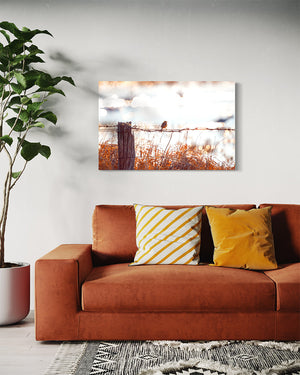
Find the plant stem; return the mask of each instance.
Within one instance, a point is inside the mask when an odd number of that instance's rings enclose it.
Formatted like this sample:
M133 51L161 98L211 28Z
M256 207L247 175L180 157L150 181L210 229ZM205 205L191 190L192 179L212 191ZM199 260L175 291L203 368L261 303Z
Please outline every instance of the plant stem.
M4 267L4 251L5 233L7 217L9 204L10 189L11 177L11 168L10 168L7 174L4 186L4 194L3 201L4 205L3 206L1 219L0 224L0 267Z
M26 167L28 162L26 161L19 175L15 180L10 186L10 190L14 187L16 183L22 175Z

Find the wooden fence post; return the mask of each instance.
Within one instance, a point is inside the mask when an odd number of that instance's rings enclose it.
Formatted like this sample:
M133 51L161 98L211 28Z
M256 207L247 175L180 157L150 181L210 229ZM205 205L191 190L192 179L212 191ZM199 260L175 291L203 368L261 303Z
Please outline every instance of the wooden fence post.
M118 122L118 170L133 170L135 162L135 146L134 135L131 126L131 122L128 123Z

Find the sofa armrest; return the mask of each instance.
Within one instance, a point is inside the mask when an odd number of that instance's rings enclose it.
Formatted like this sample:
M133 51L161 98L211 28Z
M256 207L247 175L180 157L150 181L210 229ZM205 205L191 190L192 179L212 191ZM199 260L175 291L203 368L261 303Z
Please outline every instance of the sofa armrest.
M67 333L70 338L76 339L78 335L78 313L81 309L80 302L80 289L83 282L92 269L91 245L76 244L72 245L61 245L41 258L36 261L35 268L35 314L36 340L64 340L61 336L61 332Z

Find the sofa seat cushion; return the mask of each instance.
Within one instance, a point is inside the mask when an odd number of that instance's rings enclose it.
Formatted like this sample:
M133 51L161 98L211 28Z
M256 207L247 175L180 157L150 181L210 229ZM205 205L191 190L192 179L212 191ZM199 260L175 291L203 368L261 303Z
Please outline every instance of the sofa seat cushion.
M276 302L276 311L300 311L300 263L294 263L290 264L282 265L276 270L265 271L265 274L272 279L276 286L277 295Z
M82 307L83 311L98 312L237 312L246 312L275 311L275 286L273 281L262 272L238 269L218 267L213 267L206 265L191 267L184 265L152 265L129 267L127 263L95 267L82 285Z

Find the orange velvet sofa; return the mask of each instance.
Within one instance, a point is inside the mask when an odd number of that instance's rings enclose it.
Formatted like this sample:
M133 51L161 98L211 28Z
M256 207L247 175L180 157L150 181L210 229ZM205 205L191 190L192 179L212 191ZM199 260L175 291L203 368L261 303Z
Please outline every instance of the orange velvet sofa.
M224 340L300 340L300 205L272 204L272 223L276 255L279 268L271 271L259 271L209 266L213 258L213 243L207 217L204 210L203 215L200 260L203 264L196 266L174 265L150 265L129 267L137 250L135 238L135 214L133 206L102 205L96 206L93 217L93 244L61 245L36 261L35 278L35 319L37 340ZM255 205L231 205L226 207L250 209ZM163 206L169 208L179 208L179 206Z

